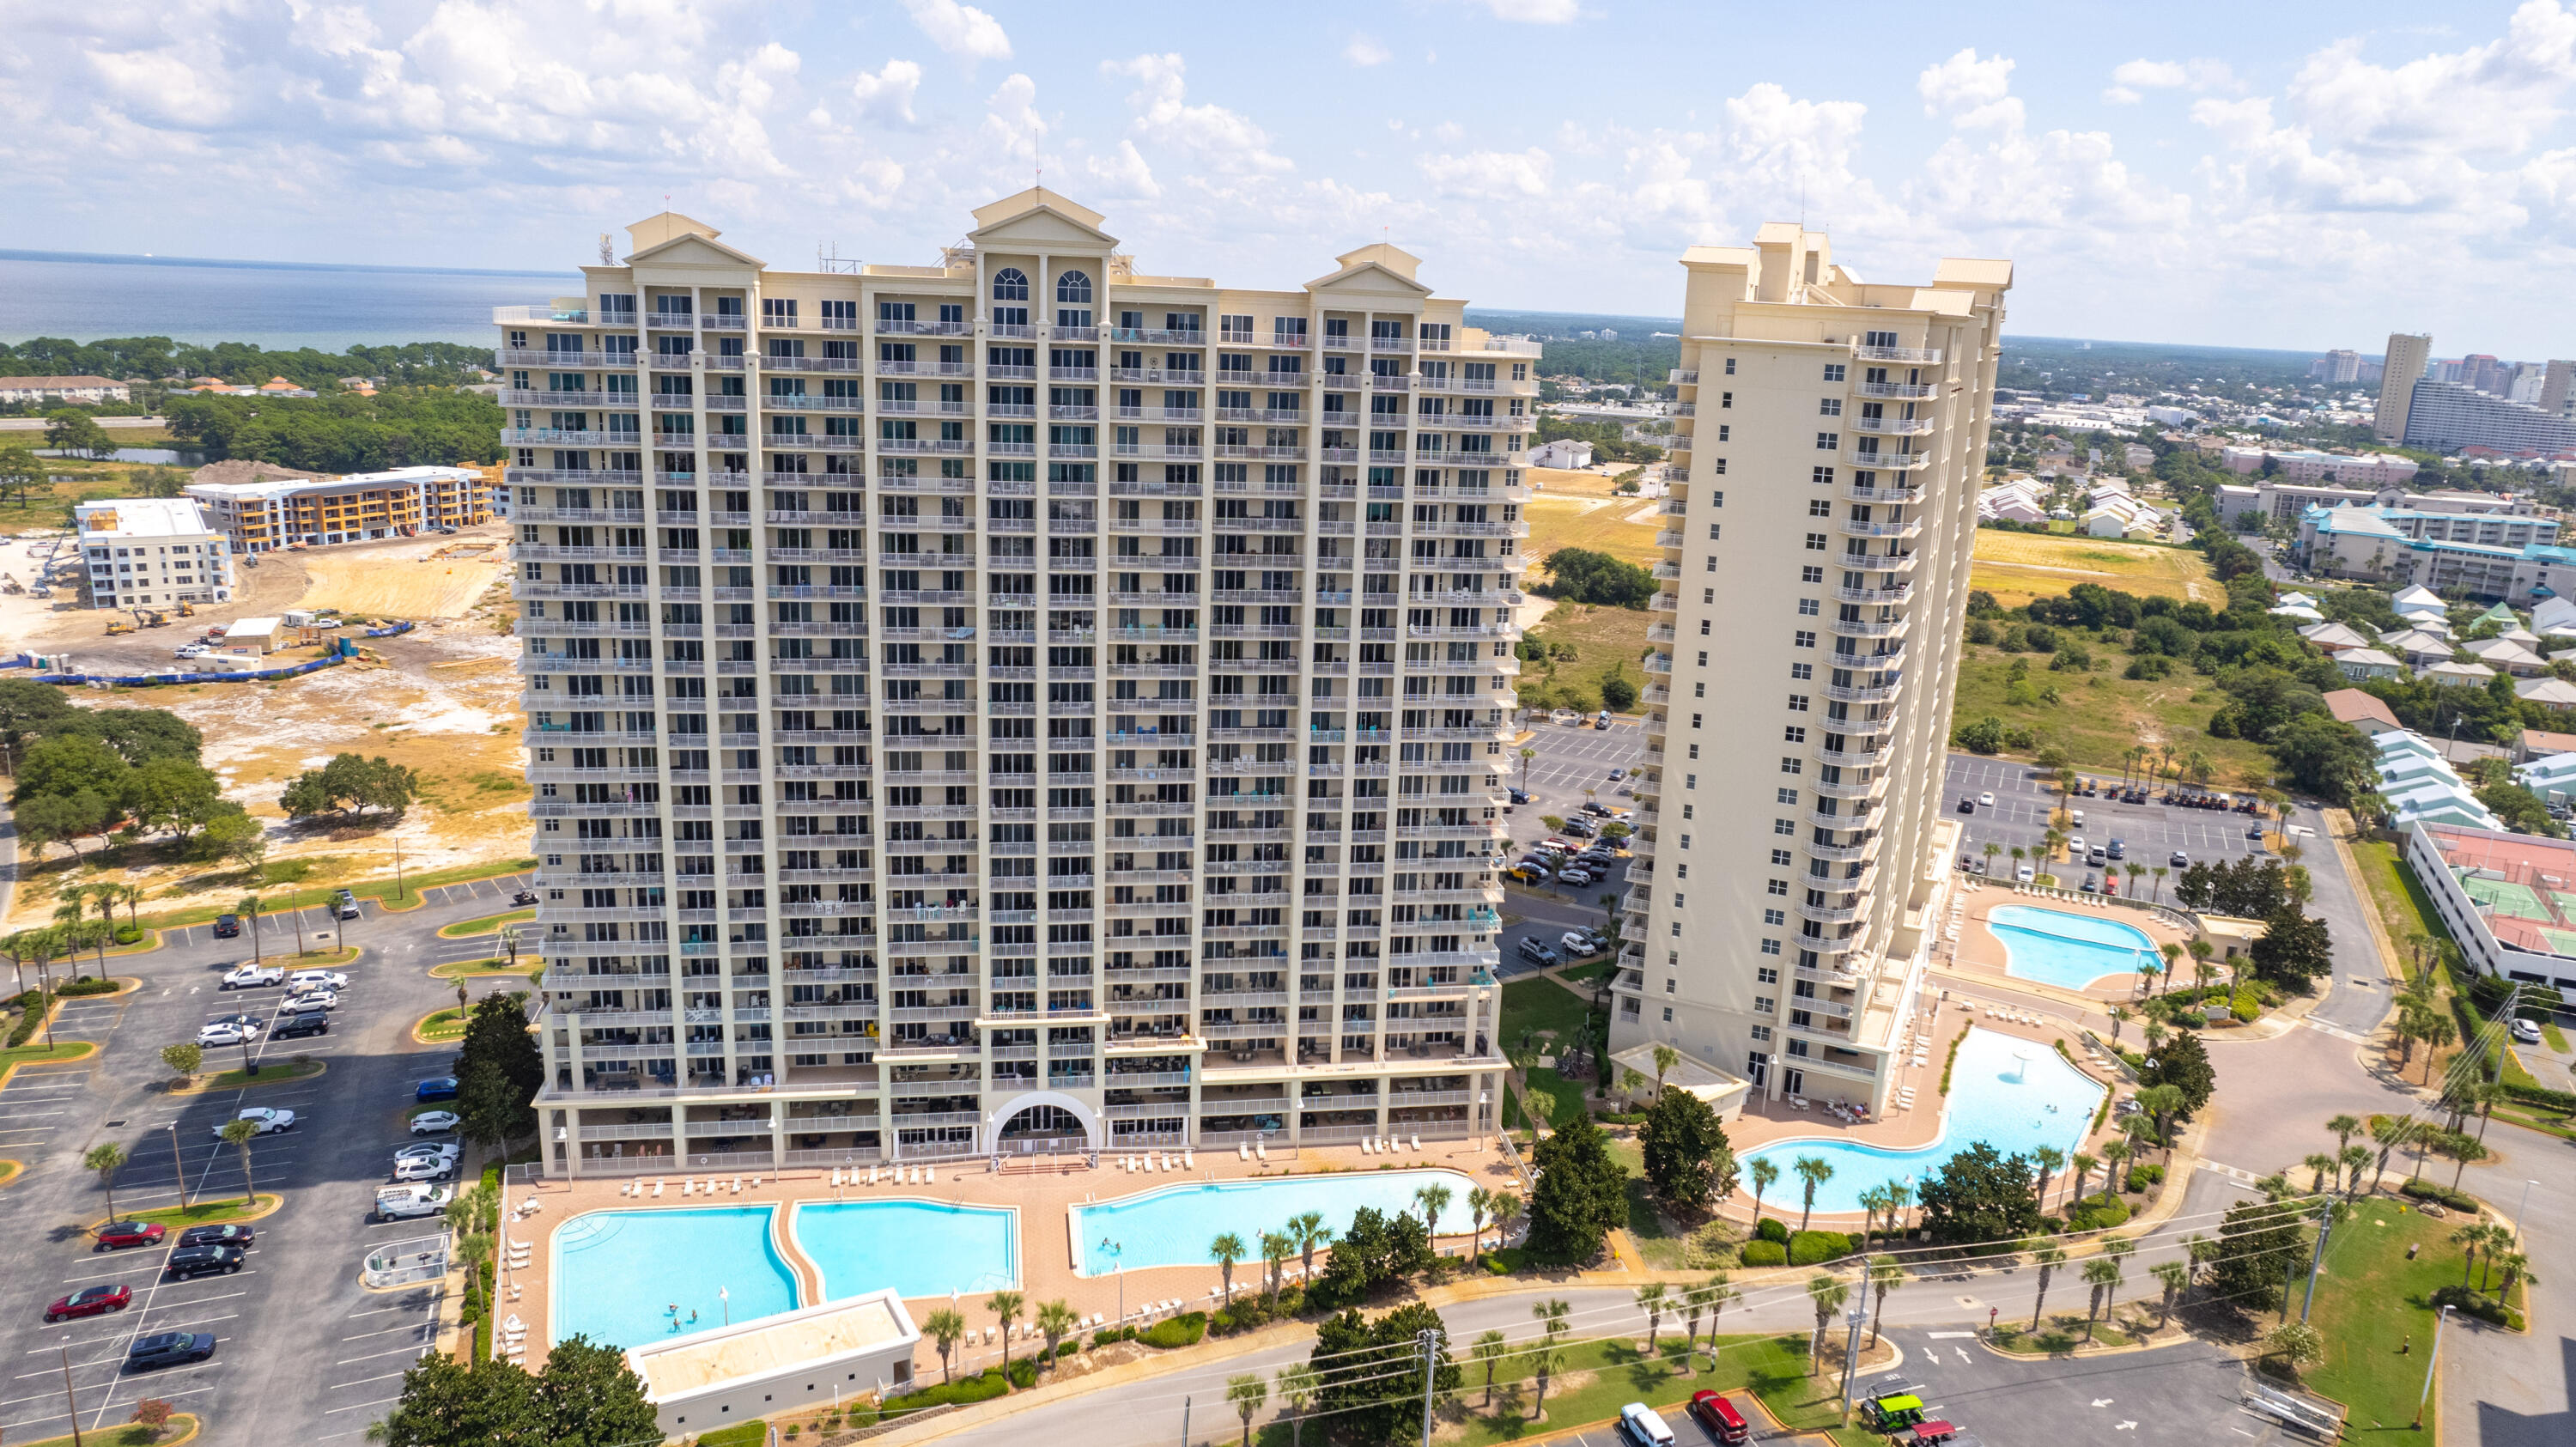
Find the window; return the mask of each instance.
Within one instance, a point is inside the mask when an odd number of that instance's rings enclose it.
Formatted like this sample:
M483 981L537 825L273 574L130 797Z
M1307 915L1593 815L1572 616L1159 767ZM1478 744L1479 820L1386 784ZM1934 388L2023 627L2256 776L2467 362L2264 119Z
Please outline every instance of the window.
M1677 891L1673 897L1673 907L1678 910L1686 908L1686 897Z
M1802 760L1793 756L1784 756L1780 762L1780 772L1789 775L1796 775L1802 773Z
M1773 967L1757 967L1757 982L1766 985L1776 985L1779 979L1778 970Z
M1768 1014L1776 1012L1776 1002L1773 997L1765 996L1755 996L1753 1000L1753 1008L1756 1013Z
M1827 499L1818 498L1809 500L1808 509L1808 515L1812 517L1830 517L1832 513L1831 501Z
M1789 891L1787 879L1773 879L1766 882L1766 891L1770 896L1786 897Z
M1774 831L1776 835L1794 835L1795 831L1794 821L1789 819L1774 819Z
M1827 535L1822 533L1806 533L1805 538L1805 546L1807 550L1820 551L1827 551Z
M1830 383L1839 383L1846 380L1847 368L1845 364L1837 363L1824 364L1824 381Z
M1766 926L1776 927L1785 924L1785 911L1769 908L1763 910L1763 921Z
M1678 982L1675 978L1667 977L1664 983L1666 994L1676 994ZM1666 1016L1669 1020L1669 1011Z
M1798 789L1784 787L1775 790L1776 802L1784 806L1795 807L1798 801Z
M1702 619L1700 625L1700 636L1711 636L1712 620Z
M1834 468L1827 466L1819 466L1812 469L1811 480L1815 485L1831 485L1834 480Z
M1798 630L1793 633L1793 646L1800 648L1811 649L1815 647L1817 636L1815 632L1806 630Z
M1813 675L1813 664L1800 662L1791 664L1791 677L1795 680L1811 680Z
M1674 1017L1672 1007L1663 1007L1661 1014L1663 1022L1670 1023Z
M1721 509L1724 505L1724 493L1720 491L1714 491L1709 494L1710 506Z
M1684 850L1688 850L1690 846L1690 840L1691 836L1687 833L1680 834L1680 843L1679 847Z
M1093 299L1093 289L1091 280L1087 274L1079 270L1068 270L1059 275L1056 284L1056 299L1060 304L1088 305Z
M1810 696L1801 694L1790 694L1788 698L1788 710L1794 712L1809 712Z
M1792 744L1802 744L1806 742L1807 731L1804 726L1789 725L1784 727L1784 742Z
M1717 561L1714 556L1710 556L1705 559L1706 565L1704 571L1711 573L1717 572Z
M1815 445L1816 449L1831 451L1836 449L1839 445L1839 432L1820 431L1815 434L1816 441Z
M1699 752L1700 744L1693 743L1688 746L1689 751L1688 758L1695 761L1699 758Z
M1026 302L1029 297L1029 284L1025 273L1014 267L1006 267L995 274L992 285L993 300Z
M1732 403L1732 394L1730 390L1729 392L1722 392L1720 404L1721 409L1731 409Z
M1809 584L1820 584L1823 580L1823 570L1821 566L1815 565L1804 565L1801 569L1801 582Z
M1711 541L1719 540L1721 535L1721 524L1713 522L1709 524L1709 537Z
M1772 865L1776 867L1788 867L1793 860L1790 851L1778 849L1773 849L1770 856Z
M1813 598L1800 598L1798 602L1798 612L1800 616L1818 616L1820 612L1820 600Z
M1838 398L1827 397L1820 399L1819 415L1831 417L1842 415L1842 401Z
M1714 589L1712 587L1703 589L1703 603L1707 605L1713 605L1714 601Z
M1708 652L1704 650L1697 651L1697 666L1704 668L1708 665Z
M1771 1027L1757 1024L1750 1027L1750 1037L1757 1042L1769 1042L1773 1033ZM1747 1068L1758 1076L1767 1068L1768 1060L1761 1060L1754 1063ZM1779 953L1776 940L1764 940L1764 953L1775 954Z
M1729 441L1731 428L1730 424L1720 424L1718 430L1718 441L1723 442Z
M1694 681L1694 697L1704 699L1706 686L1705 681Z
M1696 773L1690 773L1685 775L1685 788L1695 790L1696 784Z
M1737 362L1736 358L1730 356L1724 359L1723 374L1732 375L1736 374Z
M1702 726L1702 714L1695 712L1692 716L1692 726L1695 730Z

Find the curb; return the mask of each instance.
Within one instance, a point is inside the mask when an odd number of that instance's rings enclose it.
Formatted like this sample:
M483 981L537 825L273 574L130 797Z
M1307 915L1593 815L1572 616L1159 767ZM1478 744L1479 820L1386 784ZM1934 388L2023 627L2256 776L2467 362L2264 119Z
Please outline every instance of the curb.
M12 1159L0 1158L0 1168L6 1168L6 1174L0 1174L0 1189L16 1183L27 1174L29 1168L22 1162Z
M253 1210L221 1222L208 1222L199 1224L223 1225L242 1224L263 1219L284 1209L284 1197L282 1192L256 1192L255 1199L268 1202L264 1207L255 1205ZM85 1234L92 1233L100 1226L117 1219L133 1219L107 1216L88 1223L81 1228ZM182 1226L172 1229L183 1230L190 1228Z
M535 914L533 906L504 911L502 915L440 927L434 937L445 940L459 940L477 938L486 935L497 935L513 924L534 922ZM527 920L510 919L505 916L522 913L529 915ZM465 929L465 925L475 925L477 928Z
M414 1023L409 1032L415 1043L426 1045L438 1045L455 1043L462 1040L467 1032L465 1026L470 1023L470 1008L458 1023L460 1027L454 1037L442 1037L434 1039L422 1032L430 1019L455 1007L442 1006L439 1010L431 1012Z
M5 1087L20 1069L41 1066L73 1064L91 1059L99 1053L99 1044L89 1041L67 1041L64 1045L79 1048L81 1053L44 1060L24 1060L12 1062L0 1070L0 1087Z
M265 1076L251 1078L219 1086L209 1084L170 1089L163 1092L166 1096L177 1097L207 1094L238 1089L249 1089L268 1084L301 1082L316 1079L328 1072L328 1062L314 1060L315 1069L291 1075Z
M2065 1353L2013 1352L1994 1346L1984 1330L1975 1334L1979 1347L1991 1355L2003 1360L2025 1362L2093 1360L2101 1357L2146 1352L2184 1343L2194 1339L2188 1330L2160 1326L2145 1342L2115 1347L2093 1345Z

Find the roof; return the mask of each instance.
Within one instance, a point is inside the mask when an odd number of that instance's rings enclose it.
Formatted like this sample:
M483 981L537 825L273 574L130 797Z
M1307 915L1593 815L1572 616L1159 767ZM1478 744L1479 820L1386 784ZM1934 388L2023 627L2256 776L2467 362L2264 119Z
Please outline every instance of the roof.
M303 474L269 477L259 481L221 482L191 482L185 489L191 496L237 500L274 500L299 493L378 484L403 484L442 479L456 481L479 479L483 474L479 468L422 465L381 471L330 476Z
M2395 607L2403 608L2412 605L2425 605L2438 608L2445 606L2439 595L2420 585L2411 585L2393 595L2392 602Z
M2526 752L2536 755L2559 755L2576 754L2576 734L2530 729L2525 729L2521 736L2522 746Z
M860 1296L629 1348L626 1361L644 1381L647 1398L657 1404L715 1389L729 1382L763 1377L793 1368L809 1368L866 1353L888 1352L919 1340L919 1333L892 1288Z
M2486 828L2427 823L2424 832L2451 867L2455 883L2476 905L2479 919L2500 942L2516 949L2556 955L2576 955L2576 880L2576 847L2565 841Z
M2323 700L2330 713L2339 721L2349 724L2359 724L2365 721L2381 723L2393 730L2400 727L2399 721L2387 704L2370 694L2358 689L2343 689L2324 693Z
M183 498L106 500L80 503L75 511L83 539L162 537L210 532L196 503Z
M2516 685L2516 693L2521 699L2551 707L2576 707L2576 684L2551 676L2543 676L2524 680Z
M12 376L0 377L0 389L17 390L54 390L124 386L125 384L105 377L90 375L69 376Z
M273 635L283 627L282 619L275 617L241 618L227 627L225 636L260 637Z
M2336 656L2335 661L2339 666L2359 665L2384 667L2394 669L2404 667L2401 661L2377 649L2359 648L2345 651Z
M2326 622L2298 630L2301 636L2321 649L2357 648L2367 646L2372 640L2350 627L2334 622Z

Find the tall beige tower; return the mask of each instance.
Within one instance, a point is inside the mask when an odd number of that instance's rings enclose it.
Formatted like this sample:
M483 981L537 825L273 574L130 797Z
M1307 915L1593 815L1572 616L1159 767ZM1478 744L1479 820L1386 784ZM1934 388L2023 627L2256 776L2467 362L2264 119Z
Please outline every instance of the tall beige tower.
M2375 431L2383 440L2398 441L2404 438L2414 384L2425 375L2432 340L2429 334L2399 334L2390 334L2387 344L2380 396L2375 415Z
M1773 223L1748 248L1692 247L1677 382L1684 415L1676 445L1688 468L1672 489L1658 606L1674 619L1652 635L1671 650L1651 659L1640 856L1626 901L1628 949L1614 983L1613 1054L1672 1044L1703 1067L1738 1079L1732 1096L1792 1094L1884 1106L1915 1009L1959 831L1942 811L1944 760L1968 589L1968 570L2010 262L1946 259L1929 284L1867 285L1833 263L1825 234Z
M2576 361L2554 359L2547 362L2541 393L2538 404L2543 410L2553 416L2576 415Z

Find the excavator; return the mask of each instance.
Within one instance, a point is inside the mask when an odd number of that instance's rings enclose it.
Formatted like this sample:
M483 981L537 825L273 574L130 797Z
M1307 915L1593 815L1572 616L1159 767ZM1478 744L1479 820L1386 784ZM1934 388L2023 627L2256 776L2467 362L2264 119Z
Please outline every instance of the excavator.
M111 617L106 621L105 633L108 637L136 632L135 624L120 617Z

